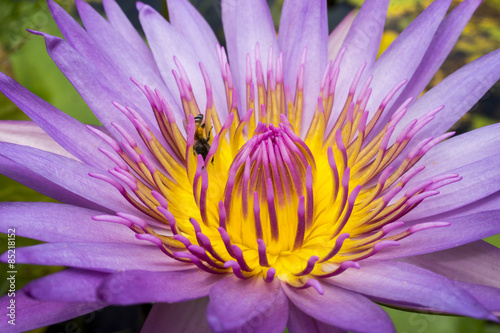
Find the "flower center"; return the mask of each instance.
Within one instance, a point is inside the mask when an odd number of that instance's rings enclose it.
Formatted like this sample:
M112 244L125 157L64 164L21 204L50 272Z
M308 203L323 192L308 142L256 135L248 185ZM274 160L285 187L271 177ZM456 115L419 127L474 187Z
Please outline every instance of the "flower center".
M284 85L281 53L276 59L275 69L271 63L265 81L257 44L255 70L257 82L253 85L250 56L247 57L246 112L238 113L238 100L224 50L218 49L229 114L223 125L214 106L211 84L204 67L200 64L206 87L207 103L204 115L200 112L188 77L179 61L175 59L180 74L174 73L179 89L184 113L184 128L177 123L175 113L160 93L134 81L149 100L158 125L149 124L135 110L114 103L133 123L142 141L138 142L120 124L113 124L124 140L119 143L105 134L89 127L95 133L107 141L117 154L99 149L118 165L108 172L114 177L90 174L115 186L131 204L146 216L142 218L119 212L114 216L97 216L93 219L125 224L135 232L137 238L152 242L171 258L195 265L204 271L216 274L233 274L243 279L259 275L268 282L276 277L298 288L312 286L321 291L316 279L334 276L351 267L359 268L358 262L420 230L449 225L445 223L424 223L405 228L399 219L428 197L438 194L437 188L461 179L457 174L444 175L407 187L408 182L424 168L413 168L416 162L432 147L450 135L426 139L417 144L408 153L405 149L412 137L443 108L438 108L413 121L391 142L393 131L413 99L406 100L383 128L378 123L380 116L403 82L389 92L372 117L366 108L371 92L371 77L358 89L364 66L360 68L352 84L343 108L333 121L332 110L335 87L344 50L340 52L336 61L328 64L320 87L315 114L303 140L300 136L304 91L305 50L299 65L294 99L288 86ZM405 159L397 159L402 154L406 154ZM268 59L273 59L271 48Z

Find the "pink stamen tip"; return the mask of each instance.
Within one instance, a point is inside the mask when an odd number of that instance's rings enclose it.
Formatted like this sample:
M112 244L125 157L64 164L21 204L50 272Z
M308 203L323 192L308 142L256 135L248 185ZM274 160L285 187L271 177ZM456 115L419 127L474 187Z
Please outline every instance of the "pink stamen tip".
M385 235L386 235L392 231L403 226L406 223L402 221L398 221L396 222L390 223L382 227L382 234Z
M421 231L429 229L443 227L447 227L451 225L451 223L447 222L428 222L426 223L422 223L415 225L408 229L408 232L411 234Z
M233 274L238 278L246 280L248 278L244 276L240 267L238 263L232 260L230 260L224 263L224 268L232 268L233 270Z
M142 219L138 217L127 213L119 212L115 214L120 217L121 217L130 221L144 230L148 227L148 224Z
M360 79L361 79L361 76L367 64L365 61L359 68L354 78L349 90L349 95L354 95L355 92Z
M121 194L125 194L126 192L125 188L120 183L108 176L94 173L88 173L89 176L106 182L115 187Z
M132 228L134 224L130 221L126 219L122 218L118 216L106 215L99 215L97 216L92 216L91 219L95 221L106 222L116 223L124 225L130 228Z
M275 268L271 267L272 268L269 268L266 274L265 282L267 283L271 283L274 279L276 272Z
M135 237L140 240L144 240L152 243L161 248L163 245L162 241L157 237L153 235L149 234L135 234Z
M319 257L317 256L311 256L308 260L306 266L300 273L296 274L296 276L304 276L310 274L313 270L316 263L319 259Z
M257 239L258 246L259 262L260 266L265 267L269 267L269 265L267 257L266 246L265 242L261 239Z

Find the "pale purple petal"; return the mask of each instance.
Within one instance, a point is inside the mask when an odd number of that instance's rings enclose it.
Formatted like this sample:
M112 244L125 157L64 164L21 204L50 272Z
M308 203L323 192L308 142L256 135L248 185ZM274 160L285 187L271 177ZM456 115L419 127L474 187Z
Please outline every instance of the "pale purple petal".
M102 171L93 167L65 157L25 146L20 146L7 143L0 143L0 155L27 168L41 177L85 199L98 205L102 205L105 212L108 209L115 211L129 212L133 214L142 215L141 213L130 205L113 186L107 184L100 180L90 177L88 173L103 173ZM3 171L2 173L30 187L31 185L30 181L24 178L24 170L17 167L16 169ZM106 197L106 201L101 199ZM62 202L67 202L64 198Z
M267 332L280 332L284 331L288 317L288 301L277 279L270 283L266 283L262 278L253 278L246 280L237 279L235 276L231 276L216 284L210 291L210 301L207 310L207 320L212 330L216 332L225 332L233 330Z
M16 249L16 263L26 263L42 265L50 265L67 266L77 268L89 269L104 272L111 272L131 270L164 271L172 271L190 269L191 265L182 264L170 258L161 252L156 246L129 244L101 243L94 243L90 246L89 243L51 243L19 248ZM7 259L7 251L0 257L4 263Z
M108 274L100 272L75 269L66 269L66 270L43 277L33 281L24 287L25 293L34 299L45 301L68 302L72 303L77 302L99 302L96 292L97 288Z
M218 114L223 115L227 114L227 107L224 93L225 89L219 64L219 59L217 53L218 40L211 28L203 17L189 1L185 0L168 0L167 3L169 11L169 18L170 22L189 42L191 46L191 50L196 52L208 75L212 86L212 91L215 95L215 100ZM205 105L199 104L200 109L204 111ZM183 58L180 59L184 66ZM245 96L237 96L242 98Z
M354 10L344 17L344 18L335 28L330 34L328 40L328 60L336 61L335 60L341 49L348 32L349 32L354 20L356 16L356 11Z
M0 298L0 305L4 313L11 310L6 310L12 299L15 299L15 326L8 323L9 317L5 316L0 322L0 331L8 333L25 332L37 328L68 320L103 308L103 305L99 303L85 302L70 303L64 302L43 302L29 298L21 291L16 291L15 298L11 298L6 295Z
M177 92L174 90L169 91L165 85L160 75L148 66L144 66L143 60L139 54L122 38L120 33L96 11L92 7L91 5L82 0L76 0L76 6L88 35L94 42L93 52L97 52L101 57L109 59L110 63L103 64L105 67L100 71L104 72L110 67L116 67L117 71L123 73L125 86L129 88L122 91L127 91L127 97L133 101L137 108L136 109L140 114L152 124L156 124L156 120L147 99L141 91L135 85L130 79L131 77L139 81L141 84L148 85L154 89L158 89L169 103L174 103L174 98L170 95ZM83 55L86 50L76 49Z
M133 271L118 273L109 276L101 285L98 290L99 299L109 304L119 304L124 305L128 304L158 302L167 302L172 303L195 299L207 296L211 286L225 276L206 273L198 269L194 269L175 272L165 272Z
M405 87L398 99L394 104L393 111L409 97L418 97L441 66L452 49L472 15L481 2L481 0L466 0L459 4L443 21L440 25L419 66ZM387 112L381 120L384 124L392 112Z
M443 250L462 245L475 241L500 233L500 210L493 210L460 217L446 219L443 221L451 223L449 227L433 228L419 231L406 238L399 241L399 246L387 248L373 256L374 259L392 259L418 255ZM402 230L395 230L395 233Z
M409 122L422 116L431 110L439 106L444 105L444 109L435 115L435 119L428 125L418 132L413 139L413 142L418 142L423 139L429 137L436 137L442 134L447 130L465 114L500 78L500 66L497 65L500 61L500 50L496 50L466 65L447 77L437 85L421 97L409 107L407 112L398 124L396 125L394 133L400 133ZM405 157L411 147L407 147L401 154L395 163L401 162Z
M427 309L435 309L447 313L473 317L494 319L488 310L477 304L476 300L466 292L456 286L452 280L427 270L405 263L393 261L389 262L368 260L363 260L360 270L348 270L328 281L328 282L341 287L364 295L375 301L391 305L405 306L406 304Z
M82 92L89 87L79 86L79 80L90 79L86 77L91 73L98 76L94 80L105 79L102 85L107 85L106 89L112 92L112 98L106 100L110 109L112 100L122 103L125 97L121 92L127 92L126 97L129 102L127 106L135 106L140 111L149 109L149 103L138 88L130 80L131 75L123 71L119 59L114 59L117 54L107 54L115 51L118 46L122 46L121 52L131 53L132 49L128 46L129 50L125 51L124 43L119 43L121 37L116 31L114 41L109 46L107 51L103 50L98 41L89 33L70 15L56 3L52 0L48 2L49 8L60 30L67 42L74 50L69 50L65 47L52 38L45 35L49 53L56 64L82 95L91 109L96 113L93 106ZM86 73L82 63L88 63L92 68L92 72ZM71 68L68 64L75 61L81 65ZM107 33L104 29L100 32L105 36L112 34L109 30ZM108 22L106 29L111 30L112 26ZM143 70L147 73L147 67L142 66ZM102 22L104 19L97 12ZM140 64L129 64L136 67ZM75 50L79 55L73 55ZM87 94L92 94L90 88ZM70 58L66 61L64 57ZM82 3L78 3L80 8ZM100 20L95 20L97 24Z
M474 297L482 306L494 313L494 315L498 317L500 313L500 289L481 285L467 283L458 281L454 281L457 286L458 286Z
M351 83L359 68L366 63L365 75L370 72L377 56L384 28L388 8L389 4L389 0L375 0L371 1L365 1L354 19L342 46L346 48L346 52L341 63L339 77L335 90L335 99L332 114L332 121L335 121L344 105ZM336 59L330 58L328 59L333 61Z
M127 77L127 84L121 87L121 83L125 84L124 78L119 76L115 77L111 67L107 73L112 76L104 76L96 67L96 63L90 62L84 58L67 43L62 39L44 33L36 32L45 38L47 50L49 54L59 68L78 91L87 104L101 122L112 135L120 141L123 141L122 137L115 127L111 123L113 122L119 124L136 142L142 153L148 157L155 164L155 160L152 156L131 122L121 111L112 104L113 101L125 106L134 107L134 105L123 92L133 89L138 90ZM157 131L155 126L148 124L153 133ZM163 145L164 141L160 135L155 135ZM165 149L170 149L168 145L164 144ZM144 120L148 123L148 119Z
M500 188L500 174L498 171L500 164L500 154L494 156L490 156L479 161L464 165L460 167L447 171L446 173L460 175L463 179L455 183L451 184L439 189L440 194L429 200L426 200L420 205L404 217L405 221L409 221L443 213L458 208L487 197L497 192ZM445 174L440 172L433 175Z
M178 105L182 105L178 94L179 90L172 72L174 69L178 74L179 72L174 60L174 56L178 59L185 71L191 84L194 95L198 106L202 111L206 108L207 98L205 83L199 65L200 62L204 62L205 68L212 67L209 73L210 81L214 86L214 102L221 121L225 120L227 113L227 109L220 71L216 70L217 63L213 61L206 63L204 57L196 52L196 46L188 42L183 34L182 34L151 7L147 5L141 5L139 11L139 17L149 43L163 79L170 91L173 93ZM177 109L172 106L178 115L184 114L177 106ZM179 116L178 122L182 125L182 120Z
M141 330L141 333L157 333L159 328L167 328L171 332L189 332L210 333L211 331L208 325L205 314L208 303L208 297L177 303L170 304L166 303L158 303L154 304Z
M221 4L222 8L222 20L226 39L229 62L234 83L238 93L238 108L243 115L246 111L246 70L247 54L251 57L252 81L255 86L256 82L256 59L255 55L256 49L256 44L259 43L260 53L265 82L267 82L267 68L274 68L274 77L276 77L275 60L281 50L277 39L273 21L266 0L243 1L231 0L223 0ZM268 54L271 47L273 54L273 64L268 64ZM263 101L256 102L257 106L263 103Z
M312 120L317 104L321 80L327 64L328 40L328 24L327 17L326 2L321 0L288 0L284 2L281 17L278 38L280 48L283 52L283 60L285 84L289 85L292 94L295 94L300 61L304 48L307 48L304 79L304 99L302 119L302 135L304 135Z
M412 77L422 60L433 38L435 33L447 11L451 3L451 0L436 0L409 25L383 53L378 59L375 64L372 73L373 77L372 84L373 90L366 109L370 111L371 117L376 112L380 104L391 89L404 80L408 80ZM395 95L392 100L388 103L388 109L392 105L401 91L400 89ZM377 128L385 125L387 120L375 127L373 134L377 132Z
M106 209L98 204L90 201L77 194L74 193L60 185L56 184L38 173L31 170L23 165L3 156L0 153L0 174L1 174L29 187L38 192L59 201L78 206L96 210L101 210L106 211Z
M287 328L290 333L301 333L305 332L310 333L347 333L347 331L341 329L324 323L315 319L312 317L304 313L291 302L289 302L289 317L287 325Z
M0 121L0 141L23 145L43 150L77 160L77 158L67 151L38 126L35 122L29 121L10 121Z
M320 295L314 288L309 288L301 290L289 287L283 284L283 288L289 299L302 311L315 319L325 323L345 330L365 332L395 332L393 324L385 311L377 305L361 295L335 286L323 283L324 294Z
M484 241L478 241L442 251L412 257L404 258L404 261L433 271L451 279L493 287L500 289L500 267L498 264L500 261L500 249Z
M103 0L102 3L108 20L122 36L135 50L139 55L143 62L147 63L152 70L159 75L159 71L149 48L141 36L130 22L120 7L115 0Z
M107 222L95 221L90 217L103 214L102 212L74 206L56 203L38 202L40 203L13 202L5 203L0 203L0 226L1 230L6 230L11 227L16 227L16 235L35 239L47 242L81 242L98 243L102 242L117 243L130 243L143 244L143 242L137 239L134 232L124 225Z
M96 147L105 146L104 141L91 133L84 125L51 105L47 102L35 95L6 75L0 72L0 90L13 102L44 131L49 135L60 145L70 153L82 161L88 164L99 167L109 167L110 163L108 158L97 152Z

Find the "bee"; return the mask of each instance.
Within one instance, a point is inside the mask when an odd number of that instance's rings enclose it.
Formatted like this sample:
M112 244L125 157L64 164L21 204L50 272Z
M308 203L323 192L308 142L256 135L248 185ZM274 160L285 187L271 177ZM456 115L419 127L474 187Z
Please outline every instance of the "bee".
M205 160L210 150L210 143L209 145L210 137L210 131L208 131L208 135L205 137L205 123L203 122L204 116L201 114L199 114L194 118L195 122L195 130L194 137L195 141L193 147L194 153L202 156ZM212 161L213 163L213 158Z

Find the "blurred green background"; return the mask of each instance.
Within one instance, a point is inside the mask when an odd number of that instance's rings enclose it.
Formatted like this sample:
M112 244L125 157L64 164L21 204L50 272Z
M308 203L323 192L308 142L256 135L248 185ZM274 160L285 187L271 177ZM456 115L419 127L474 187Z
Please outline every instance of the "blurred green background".
M45 0L0 0L0 70L12 77L36 94L72 116L85 123L98 124L97 120L72 86L59 71L46 53L43 39L28 33L26 29L40 30L51 34L61 36L49 12ZM434 85L451 73L465 64L500 47L500 0L484 0L464 32L447 61L435 77L430 86ZM469 318L438 316L410 313L390 309L386 309L394 321L399 332L405 333L444 332L500 332L500 326L490 323ZM39 329L35 332L134 332L138 331L149 308L145 307L114 308L98 313L98 318L91 326L84 317L49 328ZM396 0L391 3L381 50L385 49L395 38L431 1L427 0ZM459 133L500 121L500 86L498 82L481 101L454 127ZM0 175L0 201L54 201L5 177ZM220 0L190 0L207 19L219 38L223 43L223 34L220 19ZM362 4L363 0L328 1L330 31L349 12ZM20 288L31 280L63 268L29 265L18 265L17 287ZM13 104L0 93L0 119L19 120L29 119ZM117 0L139 30L134 1L126 0ZM274 20L278 24L283 0L268 0ZM150 0L145 2L150 4L168 17L166 6L162 0ZM77 18L76 11L72 0L58 0L60 4ZM7 287L3 275L6 270L2 265L0 277L0 295L5 294ZM18 239L17 247L35 244L31 239ZM6 237L2 234L0 238L0 251L6 251ZM500 247L500 235L487 240ZM100 0L94 0L95 8L102 9ZM110 326L109 322L121 317L121 322ZM453 6L460 2L454 1Z

